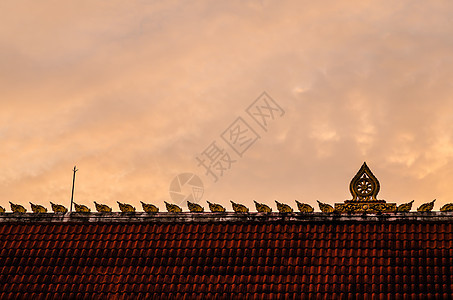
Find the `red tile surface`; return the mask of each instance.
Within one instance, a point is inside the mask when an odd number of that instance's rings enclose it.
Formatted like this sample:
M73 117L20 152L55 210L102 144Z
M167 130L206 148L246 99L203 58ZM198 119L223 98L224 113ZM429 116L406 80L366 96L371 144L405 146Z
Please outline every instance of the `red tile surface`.
M387 222L273 223L231 223L225 222L201 223L4 223L0 224L0 298L116 298L170 298L179 299L199 297L276 298L299 298L303 296L319 299L348 299L358 295L366 299L404 299L419 296L425 298L451 298L453 289L453 224L448 222Z

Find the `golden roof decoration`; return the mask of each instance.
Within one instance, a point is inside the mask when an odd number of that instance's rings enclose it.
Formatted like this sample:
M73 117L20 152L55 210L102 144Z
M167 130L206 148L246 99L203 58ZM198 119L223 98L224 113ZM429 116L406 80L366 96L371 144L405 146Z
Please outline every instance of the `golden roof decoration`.
M122 203L118 201L117 202L119 207L121 211L121 212L126 213L132 213L136 212L136 208L135 207L131 205L126 203Z
M231 202L234 212L239 213L248 213L250 209L245 206L241 204L236 203L231 200L229 201Z
M413 202L415 201L413 200L407 203L402 204L398 206L396 211L399 212L409 212L411 210Z
M420 212L428 212L432 211L433 207L434 207L434 203L436 200L435 198L433 201L426 203L423 204L417 208L417 211Z
M278 211L281 213L292 213L293 211L293 210L289 205L282 203L281 203L276 200L275 200L277 207Z
M350 183L350 191L353 197L352 200L348 200L344 202L361 201L378 202L378 201L382 202L384 200L378 200L377 196L380 190L380 183L376 177L371 171L365 161Z
M166 206L167 211L170 212L174 213L178 213L182 212L182 210L179 206L175 204L171 204L164 201Z
M453 203L448 203L444 205L440 208L440 211L445 212L449 212L453 211Z
M42 205L34 204L30 202L29 202L31 206L31 208L34 214L35 213L47 213L47 208L46 208L43 206Z
M188 201L187 202L188 208L190 212L204 212L204 208L200 205L199 204Z
M257 211L260 212L268 213L272 212L272 209L268 206L266 204L258 203L258 202L254 200L255 206Z
M66 213L68 212L67 208L62 205L58 204L55 204L51 202L50 201L51 207L54 213Z
M396 203L388 203L384 200L379 200L377 196L380 190L380 184L376 176L371 171L365 161L360 169L352 179L349 188L353 199L343 201L345 203L335 203L335 211L339 213L368 213L395 212L397 208Z
M323 203L318 200L317 200L320 210L325 213L330 213L334 212L334 208L331 205Z
M142 205L144 211L148 213L155 213L159 212L159 208L152 204L145 203L141 201L140 201Z
M15 204L11 202L9 202L11 207L12 212L15 213L26 213L27 210L21 205L19 204Z
M312 213L314 210L315 209L311 206L305 203L302 203L296 200L295 201L297 204L297 206L300 212L305 213Z
M213 212L224 212L226 211L224 207L222 205L209 202L208 200L207 202L212 213Z
M83 213L90 213L91 211L87 206L80 204L78 204L74 202L74 205L76 212Z
M337 203L333 206L327 203L323 203L317 200L321 212L326 213L367 213L410 212L413 206L414 200L398 205L395 203L387 203L385 200L377 198L380 191L380 182L370 169L365 161L350 182L349 188L352 198L344 201L344 203ZM272 208L264 203L260 203L253 199L257 213L272 213ZM276 206L279 213L294 213L293 208L289 205L275 200ZM315 210L311 205L295 200L298 210L302 213L311 213ZM188 210L193 213L203 213L205 208L198 203L187 201ZM119 208L122 213L136 213L136 208L129 204L117 201ZM432 212L436 199L430 202L424 203L417 208L417 212ZM234 212L239 213L249 213L249 208L242 204L236 203L230 200ZM35 204L29 201L33 214L47 213L47 208L42 205ZM156 213L160 211L157 206L140 201L145 212L150 213ZM206 201L211 212L226 212L226 210L222 205ZM184 211L178 205L165 202L167 211L171 213L179 213ZM68 209L62 205L50 202L53 213L67 213ZM9 202L13 213L26 213L27 209L22 205ZM97 212L112 212L112 208L107 205L94 202ZM75 211L79 213L88 213L92 211L87 206L74 203ZM440 209L441 212L453 212L453 203L446 203ZM7 213L4 207L0 206L0 214Z
M94 200L95 207L97 211L103 213L108 212L112 212L112 208L104 204L99 204L95 201Z

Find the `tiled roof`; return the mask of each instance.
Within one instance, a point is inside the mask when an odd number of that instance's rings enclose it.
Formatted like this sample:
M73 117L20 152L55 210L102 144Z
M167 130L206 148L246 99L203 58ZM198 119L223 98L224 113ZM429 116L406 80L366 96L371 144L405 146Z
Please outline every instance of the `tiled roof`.
M319 212L312 217L282 217L277 214L249 214L243 217L213 217L211 221L186 213L179 219L173 214L160 214L145 220L129 219L102 219L99 215L76 218L56 216L41 220L29 218L28 214L20 217L0 216L0 298L148 298L178 299L204 297L209 298L297 298L309 296L318 299L348 299L358 295L368 299L426 297L451 298L453 289L453 218L449 215L438 219L435 213L426 215L414 213L396 215L385 218L378 216L345 216L335 219Z

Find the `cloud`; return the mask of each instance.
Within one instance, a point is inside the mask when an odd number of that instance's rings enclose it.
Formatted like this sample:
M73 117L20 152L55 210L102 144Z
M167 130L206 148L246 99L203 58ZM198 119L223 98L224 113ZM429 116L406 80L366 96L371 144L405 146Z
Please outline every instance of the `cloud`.
M252 205L253 198L273 205L274 198L291 203L296 198L314 205L316 199L331 203L340 202L349 197L349 182L365 159L381 181L383 198L400 203L415 198L416 205L437 197L440 203L447 203L453 191L448 183L451 179L452 153L452 48L451 4L447 2L414 3L410 2L357 1L320 3L301 1L278 3L271 1L232 1L223 3L167 1L104 1L50 2L12 1L1 3L3 25L0 31L0 78L3 82L0 106L1 169L0 182L0 205L8 207L7 200L24 204L29 201L69 203L72 165L79 165L76 193L77 201L88 204L95 199L116 207L117 200L139 205L140 200L157 204L164 209L162 200L169 200L168 189L171 179L179 173L192 172L199 174L206 186L204 197L229 206L229 198ZM265 90L287 111L284 116L273 121L266 133L258 127L261 138L215 184L194 159L239 116L248 117L244 109Z

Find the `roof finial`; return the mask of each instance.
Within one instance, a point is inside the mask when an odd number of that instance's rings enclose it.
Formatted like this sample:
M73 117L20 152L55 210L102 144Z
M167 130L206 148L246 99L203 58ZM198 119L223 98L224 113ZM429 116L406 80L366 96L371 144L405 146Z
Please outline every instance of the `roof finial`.
M384 200L380 200L377 198L380 188L380 184L378 180L364 161L360 169L351 181L349 188L353 199L347 200L343 203L335 203L335 211L342 213L357 212L361 213L366 212L376 213L389 212L393 212L397 210L396 203L388 203Z

